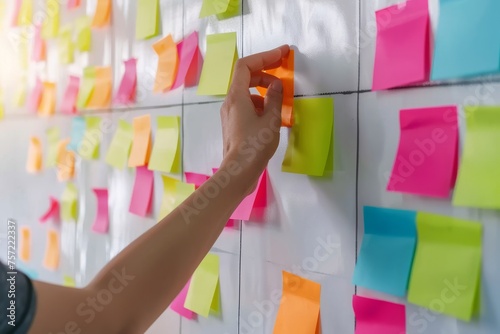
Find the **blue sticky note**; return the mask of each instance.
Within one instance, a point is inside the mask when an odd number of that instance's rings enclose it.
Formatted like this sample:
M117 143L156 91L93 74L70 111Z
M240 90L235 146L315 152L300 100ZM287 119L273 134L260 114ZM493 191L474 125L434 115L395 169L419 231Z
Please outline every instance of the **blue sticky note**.
M33 270L34 269L27 268L23 266L18 265L18 270L22 272L31 279L33 280L37 280L39 276L37 271Z
M496 0L440 0L440 12L437 33L435 39L434 58L431 75L431 80L454 79L500 72L500 15L500 1Z
M353 278L353 283L362 287L400 297L404 297L406 293L417 240L416 221L416 211L411 211L370 207L364 207L364 219L365 233Z
M84 135L86 127L86 123L84 118L82 117L76 117L72 119L71 134L71 140L68 146L68 150L70 150L74 152L77 152Z

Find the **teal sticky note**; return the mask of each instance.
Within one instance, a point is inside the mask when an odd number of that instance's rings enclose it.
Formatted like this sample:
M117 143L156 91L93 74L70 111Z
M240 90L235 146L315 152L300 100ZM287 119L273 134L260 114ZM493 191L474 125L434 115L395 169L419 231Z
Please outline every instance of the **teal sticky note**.
M405 297L407 289L417 240L416 221L416 211L411 211L381 208L366 206L364 210L364 220L365 232L360 252L353 276L353 283L362 287L400 297Z
M86 127L86 123L84 118L82 117L76 117L72 119L71 132L71 140L67 148L73 152L77 152L84 135Z
M438 80L468 77L492 73L498 73L500 69L500 22L499 18L500 8L500 1L496 0L440 0L440 14L437 32L435 39L434 58L431 75L431 80Z

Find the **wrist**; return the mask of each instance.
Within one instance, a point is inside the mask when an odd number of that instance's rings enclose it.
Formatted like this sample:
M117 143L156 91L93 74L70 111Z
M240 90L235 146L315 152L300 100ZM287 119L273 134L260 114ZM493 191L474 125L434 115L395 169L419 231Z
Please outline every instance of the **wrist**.
M235 184L241 191L246 192L253 186L254 186L257 181L268 164L256 159L249 159L238 154L229 153L224 157L219 170L232 178Z

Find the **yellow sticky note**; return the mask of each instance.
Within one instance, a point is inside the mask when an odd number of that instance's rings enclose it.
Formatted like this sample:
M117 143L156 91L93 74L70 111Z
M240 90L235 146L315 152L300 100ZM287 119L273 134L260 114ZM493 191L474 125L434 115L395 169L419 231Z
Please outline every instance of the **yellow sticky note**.
M112 0L97 0L97 3L94 17L92 23L92 27L99 28L105 27L109 25L110 24L110 20L112 7Z
M65 275L64 274L63 281L63 286L68 287L76 287L76 283L73 277Z
M31 137L28 150L28 156L26 168L29 173L36 173L42 170L42 143L38 137Z
M88 108L107 108L111 105L112 87L112 71L111 67L95 67L95 77L94 88L91 95L87 105Z
M77 108L80 109L87 107L89 100L93 93L96 79L96 67L86 67L83 72L83 76L77 98Z
M99 154L100 144L103 134L101 127L101 118L96 116L86 116L85 119L85 131L78 150L78 154L84 159L91 160L95 160L99 158Z
M58 145L57 154L57 172L58 180L62 182L67 181L73 179L74 175L75 163L75 153L67 149L68 144L70 143L70 138L59 141Z
M180 126L180 117L176 116L158 116L157 121L157 130L154 144L148 167L151 170L161 171L167 173L175 173L179 171L180 163L180 142L179 138L180 132L179 130Z
M161 174L163 182L163 195L158 220L162 219L175 209L176 199L176 189L177 185L180 181L170 177Z
M151 122L150 115L145 115L138 117L134 118L133 123L133 140L132 147L128 163L128 166L131 167L144 166L148 164L151 151Z
M21 6L19 13L18 22L19 26L28 26L32 24L33 22L32 18L33 16L33 0L23 0Z
M198 95L223 95L227 94L232 77L233 70L235 62L238 58L236 43L236 33L233 32L229 33L207 35L207 50L197 92Z
M179 57L176 44L171 35L169 35L152 45L158 56L158 64L154 87L154 92L164 92L170 90L174 83L176 78L179 62Z
M333 169L333 139L334 107L332 98L304 98L294 100L294 111L295 123L292 128L286 153L282 165L282 171L292 173L306 174L313 176L322 176Z
M91 19L86 16L79 18L76 22L76 44L78 51L83 52L87 52L91 50L92 40L91 23Z
M73 34L73 30L71 25L67 25L61 29L58 40L59 53L59 57L60 63L65 65L70 64L74 62L74 57Z
M226 19L234 16L239 13L239 9L240 1L238 0L203 0L203 2L199 17L201 18L206 17L212 15L217 15L218 20Z
M44 259L44 267L51 270L56 270L59 266L60 257L60 253L59 236L57 231L53 230L49 230L47 233L47 237L45 254Z
M57 165L57 161L60 137L60 129L57 127L53 127L46 130L47 144L46 166L49 167L54 167Z
M42 32L43 37L48 38L56 38L59 32L60 16L60 0L46 0L46 12L47 14L43 23Z
M38 107L38 114L41 116L50 116L55 113L56 101L56 95L57 93L56 88L56 84L52 82L43 82L43 92L42 96L41 101Z
M219 291L219 255L208 253L193 274L185 302L184 307L204 317L208 317L210 312L219 313L219 300L220 296L217 292Z
M76 186L72 183L67 183L65 190L63 192L60 203L61 205L61 219L64 221L77 221L77 210L78 192Z
M175 191L176 193L174 205L175 208L182 204L195 190L195 185L182 182L176 183L176 187Z
M136 39L140 40L143 39L148 39L158 35L159 34L160 12L159 0L137 0L136 23Z
M30 227L26 226L20 228L20 246L19 257L22 261L27 262L29 262L31 258L31 231Z
M125 166L129 157L131 147L133 138L133 130L132 125L124 120L119 120L118 127L112 140L107 153L106 158L106 162L110 165L116 168L121 169Z

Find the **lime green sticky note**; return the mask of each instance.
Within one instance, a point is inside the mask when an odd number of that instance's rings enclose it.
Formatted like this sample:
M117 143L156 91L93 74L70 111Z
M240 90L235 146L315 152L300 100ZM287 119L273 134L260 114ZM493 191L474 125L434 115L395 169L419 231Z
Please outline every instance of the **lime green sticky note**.
M500 209L500 146L493 144L500 142L500 107L471 106L465 107L466 123L466 129L465 142L453 198L453 205L458 206L474 207L492 209Z
M72 38L73 36L72 26L70 25L61 28L58 41L59 53L60 64L69 64L73 63L74 59L74 50Z
M79 110L86 107L88 103L93 92L95 86L96 72L95 67L86 67L83 72L82 82L79 89L77 99L77 106Z
M185 308L205 317L207 318L212 308L218 313L219 309L219 296L217 294L220 289L218 289L219 283L219 255L208 253L193 274L184 305Z
M76 283L73 277L65 275L63 277L63 286L68 287L76 287Z
M95 160L99 158L99 154L100 144L102 137L101 118L96 116L86 116L85 119L85 131L79 147L78 153L82 158L90 160Z
M92 22L91 17L86 16L79 18L76 22L76 46L79 52L87 52L91 50L92 41L91 22Z
M119 120L118 127L115 133L108 150L106 157L106 163L118 169L122 169L126 164L128 160L133 139L133 130L132 125L124 120Z
M217 14L217 19L220 20L224 20L229 18L234 17L240 14L240 0L230 0L226 10L225 12Z
M61 199L61 217L63 221L73 221L77 220L77 208L78 192L76 186L71 182L67 184L65 189L63 192Z
M195 185L182 182L178 182L176 185L175 193L176 191L174 207L176 207L183 203L195 190Z
M469 322L478 310L479 300L480 295L479 291L482 250L482 225L475 222L428 213L417 212L417 225L418 241L409 284L408 300L413 304Z
M33 0L22 0L21 8L20 8L18 20L18 24L21 26L28 26L32 24L33 22Z
M229 4L231 0L203 0L203 2L199 17L201 18L206 17L212 15L225 13L228 9Z
M207 36L207 50L197 92L198 95L226 95L231 81L235 61L238 59L236 44L236 33L232 32L231 33L213 34Z
M149 160L148 169L168 173L175 173L179 171L180 165L180 142L179 138L180 132L179 130L180 126L180 117L176 116L157 116L157 130L151 155Z
M137 0L136 23L136 40L148 39L158 35L160 30L160 9L159 0Z
M52 127L46 130L47 142L47 148L46 167L54 167L57 165L58 149L60 138L60 129L57 127Z
M44 38L54 38L58 37L60 20L60 0L46 0L46 12L47 14L43 23L42 34Z
M168 176L162 175L163 185L163 195L159 214L158 221L162 219L175 209L176 205L176 189L177 185L180 181L175 179Z
M333 140L334 106L332 98L306 98L295 100L293 109L295 122L290 134L287 150L282 165L282 171L292 173L304 174L314 176L323 176L327 172L333 170Z

